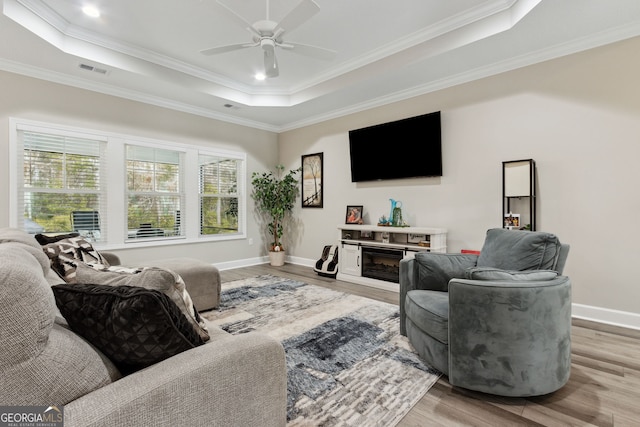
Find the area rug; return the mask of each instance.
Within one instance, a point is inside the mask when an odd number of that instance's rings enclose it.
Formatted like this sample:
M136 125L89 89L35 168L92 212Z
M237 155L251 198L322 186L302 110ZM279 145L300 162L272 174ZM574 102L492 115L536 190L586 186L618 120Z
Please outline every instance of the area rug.
M258 330L279 340L285 348L288 377L288 395L287 416L288 426L395 426L439 378L439 373L423 363L408 343L407 339L399 334L398 306L297 281L270 275L263 275L253 278L224 283L222 287L220 308L202 314L208 320L234 335Z

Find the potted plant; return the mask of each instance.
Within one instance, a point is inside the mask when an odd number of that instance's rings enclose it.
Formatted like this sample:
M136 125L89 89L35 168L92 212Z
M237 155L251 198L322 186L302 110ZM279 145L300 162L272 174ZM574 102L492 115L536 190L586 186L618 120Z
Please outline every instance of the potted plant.
M299 192L299 182L297 176L301 169L290 170L287 174L283 174L285 169L283 165L277 165L275 172L271 171L262 173L254 172L252 176L253 191L252 196L256 204L256 209L268 217L269 222L268 227L269 234L273 237L273 241L270 245L269 251L270 263L274 266L280 266L284 265L285 250L282 244L283 227L285 219L291 212Z

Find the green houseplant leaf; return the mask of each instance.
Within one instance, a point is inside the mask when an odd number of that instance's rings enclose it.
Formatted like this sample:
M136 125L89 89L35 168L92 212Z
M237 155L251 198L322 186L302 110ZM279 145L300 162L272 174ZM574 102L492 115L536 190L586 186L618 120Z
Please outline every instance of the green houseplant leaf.
M252 183L253 187L252 196L256 205L256 209L269 217L268 231L273 237L273 241L270 246L270 250L284 250L281 241L283 233L283 223L287 215L291 213L296 199L299 193L299 181L297 175L302 168L291 170L284 175L284 165L277 165L274 171L259 173L255 171L252 175Z

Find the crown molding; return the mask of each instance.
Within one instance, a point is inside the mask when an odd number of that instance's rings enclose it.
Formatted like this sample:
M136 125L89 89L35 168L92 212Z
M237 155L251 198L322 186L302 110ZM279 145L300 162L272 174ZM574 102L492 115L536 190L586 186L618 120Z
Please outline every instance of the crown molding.
M289 123L280 127L278 131L282 132L296 129L316 124L333 119L379 107L474 81L550 60L555 59L631 38L640 35L640 23L634 23L605 31L523 55L485 66L479 67L408 89L361 103L351 105L345 108L333 110L326 114L318 115L299 121Z
M274 106L289 107L336 90L360 78L363 74L370 75L384 71L392 63L412 61L414 56L408 52L416 48L416 54L427 51L429 55L453 49L510 28L527 13L533 9L541 0L490 0L435 24L348 61L339 66L296 85L284 88L245 85L202 68L169 57L154 51L118 41L72 24L66 21L41 0L4 0L3 11L5 15L65 53L83 58L111 67L142 75L154 76L169 81L180 81L186 87L249 106Z
M213 119L248 127L278 133L316 124L329 120L412 98L520 68L605 45L640 35L640 23L632 23L524 55L481 67L391 94L364 102L355 104L323 114L314 115L303 120L278 125L236 117L198 106L144 93L84 79L6 60L0 59L0 69L10 72L65 85L88 90Z
M253 128L278 133L280 128L270 124L236 117L205 108L169 99L115 86L83 79L77 77L11 61L0 58L0 70L55 83L134 101L195 115Z

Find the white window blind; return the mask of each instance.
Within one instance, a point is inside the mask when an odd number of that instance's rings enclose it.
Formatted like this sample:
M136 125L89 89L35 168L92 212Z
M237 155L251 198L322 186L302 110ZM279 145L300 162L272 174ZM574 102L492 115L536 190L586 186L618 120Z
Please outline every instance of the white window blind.
M184 236L184 228L182 223L183 209L185 202L185 197L183 181L183 153L178 151L135 145L126 145L127 196L127 240Z
M18 223L26 232L52 234L76 231L93 240L100 241L105 234L107 221L106 214L106 190L103 179L105 166L104 157L106 143L103 141L60 134L20 130L18 134L18 164L22 169L22 174L18 176L18 207L21 211L18 216Z
M199 182L200 204L200 235L229 234L238 233L243 222L242 214L244 210L241 205L243 199L241 193L243 188L244 170L243 159L222 157L206 154L199 154Z
M185 144L49 123L9 118L10 186L10 226L23 229L31 233L62 234L77 231L99 243L98 247L121 248L138 244L145 246L192 242L232 240L246 238L246 152Z

